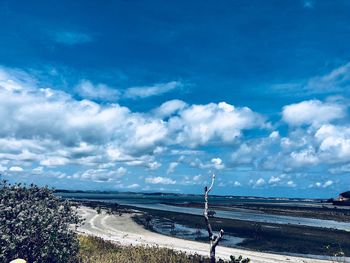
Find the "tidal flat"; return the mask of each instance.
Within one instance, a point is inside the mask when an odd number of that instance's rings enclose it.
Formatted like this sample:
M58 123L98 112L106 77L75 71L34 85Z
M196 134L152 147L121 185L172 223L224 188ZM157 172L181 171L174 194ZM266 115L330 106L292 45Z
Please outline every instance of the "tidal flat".
M346 256L350 254L350 232L343 230L321 227L312 227L303 225L281 224L223 218L213 217L211 218L213 230L218 231L224 228L225 234L222 245L228 247L241 248L255 251L302 255L316 257L334 256L336 253L343 252ZM206 234L206 227L203 216L177 212L167 211L138 207L130 205L119 205L115 203L105 202L83 201L84 204L92 207L104 207L114 213L123 213L137 210L143 212L132 217L135 222L152 231L162 234L175 237L203 242L208 242Z

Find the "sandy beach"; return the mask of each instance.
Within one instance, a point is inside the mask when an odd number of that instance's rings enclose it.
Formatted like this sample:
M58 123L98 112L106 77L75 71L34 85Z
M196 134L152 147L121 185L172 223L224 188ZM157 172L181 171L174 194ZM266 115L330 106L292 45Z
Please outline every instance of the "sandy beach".
M171 237L155 233L147 230L133 221L132 218L132 214L124 214L120 216L116 215L109 215L104 212L97 214L96 210L86 207L80 207L78 210L80 215L85 219L85 222L82 226L78 228L78 232L90 235L94 235L110 241L117 242L123 245L142 245L166 247L176 250L183 251L187 253L196 253L202 255L208 255L209 248L208 244ZM251 259L251 262L258 263L298 262L324 262L332 262L332 261L312 259L306 258L251 251L240 249L218 246L217 251L217 256L224 259L229 259L230 254L231 255L247 257Z

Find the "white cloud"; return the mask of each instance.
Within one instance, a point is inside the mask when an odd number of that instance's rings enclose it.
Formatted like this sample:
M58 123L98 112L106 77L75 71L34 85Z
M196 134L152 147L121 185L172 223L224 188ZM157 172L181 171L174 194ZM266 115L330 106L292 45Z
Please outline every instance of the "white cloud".
M274 131L270 133L269 138L272 139L276 139L280 138L279 132L278 131Z
M333 185L333 181L331 180L326 181L323 185L323 188L326 188L332 185Z
M148 168L152 170L156 170L160 168L161 167L161 163L160 163L156 161L148 163Z
M309 185L309 188L327 188L334 184L335 183L331 180L326 180L328 181L321 183L323 182L316 182L313 184Z
M345 117L346 113L346 110L344 106L339 104L322 102L318 100L311 100L289 105L283 107L282 115L285 122L292 126L304 125L305 124L319 125L327 123L331 121Z
M193 105L184 109L180 112L178 118L176 115L169 120L170 131L178 133L177 138L177 143L186 144L192 147L205 144L212 140L217 140L226 143L232 143L237 137L241 136L243 130L248 129L256 128L264 126L264 122L261 116L255 113L248 108L236 108L232 105L222 102L218 104L212 103L205 105Z
M137 99L138 98L145 98L153 96L158 96L171 91L182 86L182 83L177 81L170 81L172 82L156 84L152 86L134 87L128 88L124 93L124 97L127 98Z
M214 168L220 170L224 168L225 167L221 159L219 158L214 158L210 161L213 163Z
M259 178L254 184L255 187L260 187L265 185L266 183L266 182L263 178Z
M294 182L294 181L291 180L287 182L287 186L289 187L293 187L293 188L297 186Z
M180 100L171 100L164 103L159 107L156 110L155 108L155 113L159 116L163 118L166 117L168 117L179 111L184 109L187 105L186 103Z
M78 172L73 175L73 178L76 178L89 181L100 182L110 182L118 180L124 175L120 174L118 170L98 169L89 169L82 172Z
M163 177L159 177L160 176L156 177L149 177L145 179L146 184L147 183L154 184L161 184L165 185L174 184L176 183L176 181L169 178Z
M177 162L171 162L169 165L168 170L167 168L167 173L168 175L174 173L176 167L177 167L179 163Z
M242 186L241 185L241 183L237 181L236 181L232 184L236 187Z
M128 189L135 189L140 187L140 185L136 183L132 184L129 185L125 187Z
M268 183L273 185L279 183L281 180L281 178L277 176L275 177L276 176L271 176L268 182Z
M119 99L120 95L120 91L116 89L111 88L104 84L100 84L96 85L92 84L89 80L83 80L77 85L76 89L80 96L87 99L98 100L108 101L115 102Z
M310 79L307 84L308 89L313 92L319 93L342 92L347 91L350 86L350 62L345 64L338 67L334 69L330 72L326 74L321 76L317 76Z
M292 152L290 155L293 161L293 164L297 166L309 165L313 165L317 164L319 160L315 151L312 147L308 147L310 148L302 150L299 152Z
M319 128L315 134L315 138L319 144L319 148L320 154L323 160L327 160L327 162L342 162L350 160L350 127L344 126L324 125Z
M32 173L35 174L42 174L44 171L44 167L40 166L37 167L33 169L32 168Z
M22 168L18 166L13 166L9 168L9 171L12 172L20 172L24 171L23 168Z

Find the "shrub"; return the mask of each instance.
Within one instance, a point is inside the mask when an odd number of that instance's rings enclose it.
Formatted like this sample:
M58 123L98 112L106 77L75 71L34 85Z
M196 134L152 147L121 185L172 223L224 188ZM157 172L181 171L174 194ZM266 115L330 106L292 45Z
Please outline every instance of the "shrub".
M39 262L48 262L55 263L75 261L79 248L79 243L73 227L80 223L77 213L71 206L68 201L63 201L59 198L53 195L53 192L46 187L42 188L34 185L27 186L19 184L11 185L6 182L0 182L0 262L8 262L16 258L22 258L26 260L30 263Z

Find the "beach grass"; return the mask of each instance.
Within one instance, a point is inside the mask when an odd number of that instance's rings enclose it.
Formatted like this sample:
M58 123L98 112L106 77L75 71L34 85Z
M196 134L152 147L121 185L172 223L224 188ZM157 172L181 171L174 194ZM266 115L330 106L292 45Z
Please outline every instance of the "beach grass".
M152 247L148 246L122 246L102 239L98 237L90 236L81 236L79 238L80 245L79 260L80 263L110 263L114 262L123 263L165 263L163 262L172 263L188 263L209 262L209 258L204 258L199 255L189 255L183 252L178 252L167 248L163 248L155 246Z

